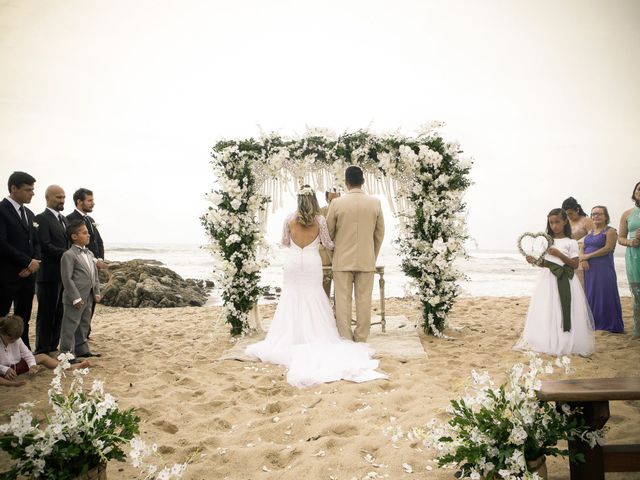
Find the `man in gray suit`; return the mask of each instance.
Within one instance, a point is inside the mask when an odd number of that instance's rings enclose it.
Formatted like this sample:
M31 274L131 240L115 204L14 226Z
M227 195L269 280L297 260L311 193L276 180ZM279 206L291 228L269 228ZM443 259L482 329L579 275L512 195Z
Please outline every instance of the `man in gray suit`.
M90 327L92 306L94 302L100 302L100 284L93 254L87 247L90 240L90 235L84 222L77 220L69 224L67 231L72 246L63 255L61 261L61 277L64 288L63 295L63 305L64 309L61 332L60 351L73 353L77 357L100 357L99 353L89 351L87 338Z

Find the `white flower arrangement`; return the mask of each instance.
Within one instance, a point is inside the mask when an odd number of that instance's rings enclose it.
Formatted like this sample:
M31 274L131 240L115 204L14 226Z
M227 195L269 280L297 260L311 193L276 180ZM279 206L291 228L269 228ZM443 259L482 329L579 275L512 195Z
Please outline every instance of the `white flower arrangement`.
M518 363L513 366L505 383L496 387L487 373L471 372L472 386L468 395L452 401L446 412L450 420L442 424L433 418L425 427L412 428L405 434L401 427L395 424L385 429L385 434L391 434L394 444L405 438L414 443L418 443L435 453L439 467L460 469L456 477L463 479L498 478L514 480L541 480L541 476L534 470L532 462L551 455L567 456L573 461L584 461L582 454L557 447L558 441L580 439L592 446L602 441L604 430L593 430L578 416L579 410L570 408L566 403L558 410L554 402L540 402L535 394L541 387L540 375L554 373L554 366L570 372L570 360L567 356L556 359L555 364L543 362L535 353L529 352L530 360L528 366Z
M129 455L134 467L142 469L146 479L167 480L181 478L188 464L176 464L161 470L154 464L146 462L145 458L157 450L157 446L148 447L138 436L140 418L136 416L133 409L120 410L116 399L104 390L104 383L95 379L88 393L84 388L84 379L89 369L73 370L71 382L66 392L62 387L73 355L64 352L58 356L59 364L54 371L54 375L48 395L49 404L54 412L46 416L46 425L41 425L31 414L34 403L23 403L7 424L0 425L0 448L8 452L15 462L7 472L0 472L0 478L15 479L24 476L35 479L54 480L70 480L86 472L88 468L93 468L112 460L125 461L124 445L128 444L131 449Z
M452 264L457 256L466 255L463 245L466 235L463 195L470 182L468 176L472 161L461 156L460 146L456 142L446 143L437 132L442 123L434 122L422 127L414 139L397 133L374 135L365 130L339 135L326 130L310 129L301 137L285 137L275 133L262 133L261 139L223 140L214 145L212 165L219 188L207 195L212 204L201 220L211 239L212 251L219 265L214 274L222 291L225 318L231 325L231 335L241 335L249 331L248 314L260 296L260 269L267 265L266 248L259 216L271 199L263 193L262 186L273 178L296 180L320 169L329 174L333 185L342 185L344 170L349 163L356 163L367 173L377 177L390 176L397 180L396 196L403 208L399 213L403 220L398 243L403 260L402 269L413 283L423 307L423 329L430 334L443 336L447 316L458 294L456 281L464 277Z

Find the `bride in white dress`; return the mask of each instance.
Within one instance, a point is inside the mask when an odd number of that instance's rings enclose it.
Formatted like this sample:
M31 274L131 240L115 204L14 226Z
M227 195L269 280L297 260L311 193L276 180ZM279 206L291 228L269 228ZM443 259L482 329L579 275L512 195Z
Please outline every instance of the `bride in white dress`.
M321 258L318 249L320 242L327 250L333 250L334 245L329 236L325 219L319 213L319 206L313 190L305 185L298 194L298 210L287 217L283 227L282 245L289 247L284 264L284 281L280 299L272 322L265 340L246 347L246 353L265 362L288 366L287 381L294 386L303 387L342 379L357 382L386 378L385 374L376 371L379 362L371 358L374 352L367 344L354 342L340 337L336 325L331 305L322 285L323 274Z

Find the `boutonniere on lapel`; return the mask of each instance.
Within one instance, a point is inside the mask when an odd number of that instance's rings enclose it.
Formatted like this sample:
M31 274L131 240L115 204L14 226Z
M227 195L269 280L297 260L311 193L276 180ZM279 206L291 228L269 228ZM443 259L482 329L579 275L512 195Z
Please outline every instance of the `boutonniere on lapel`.
M33 228L39 228L39 224L37 222L33 222L32 224Z
M93 227L94 228L98 228L99 225L95 222L91 222Z

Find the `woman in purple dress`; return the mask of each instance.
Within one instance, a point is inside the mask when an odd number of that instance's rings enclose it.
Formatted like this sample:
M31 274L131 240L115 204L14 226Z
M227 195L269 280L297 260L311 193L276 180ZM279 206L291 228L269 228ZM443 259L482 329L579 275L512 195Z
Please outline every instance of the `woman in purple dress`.
M624 329L620 299L618 289L613 255L617 239L617 233L615 229L608 226L610 218L607 208L603 206L595 206L590 213L596 227L584 237L584 250L580 257L580 261L585 272L585 292L593 314L596 329L608 331L614 333L622 333Z

